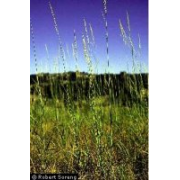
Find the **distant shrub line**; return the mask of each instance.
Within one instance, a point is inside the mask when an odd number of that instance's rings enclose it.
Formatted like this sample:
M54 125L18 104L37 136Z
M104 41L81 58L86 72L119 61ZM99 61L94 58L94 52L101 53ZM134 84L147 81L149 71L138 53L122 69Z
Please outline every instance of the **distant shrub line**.
M109 96L109 88L111 89L111 93L112 97L116 99L117 102L120 102L125 105L132 101L132 103L136 103L140 101L140 95L142 90L148 90L148 73L140 74L129 74L122 72L119 74L96 74L92 75L93 88L90 88L90 84L89 77L88 73L84 73L68 72L70 73L52 74L42 74L38 75L40 89L43 97L50 98L54 98L55 95L59 99L66 99L67 93L67 89L72 100L87 99L90 93L95 92L94 95L95 97L104 96ZM31 94L35 95L39 92L36 91L37 75L31 75L30 78L31 90ZM109 77L111 80L109 85L108 83ZM146 96L146 101L148 100L148 96Z

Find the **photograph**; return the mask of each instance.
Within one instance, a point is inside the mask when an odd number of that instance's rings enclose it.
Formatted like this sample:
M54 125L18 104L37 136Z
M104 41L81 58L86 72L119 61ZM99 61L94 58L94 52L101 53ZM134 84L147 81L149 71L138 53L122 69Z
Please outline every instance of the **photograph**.
M31 179L70 179L91 180L149 180L149 79L148 14L148 0L30 0L30 169Z

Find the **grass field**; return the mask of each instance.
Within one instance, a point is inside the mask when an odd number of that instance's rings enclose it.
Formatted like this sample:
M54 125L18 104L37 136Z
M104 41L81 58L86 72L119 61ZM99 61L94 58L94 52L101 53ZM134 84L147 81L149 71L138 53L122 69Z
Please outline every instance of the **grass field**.
M64 72L60 74L42 74L38 73L38 62L35 55L36 76L31 76L30 117L30 173L78 173L79 179L90 180L106 179L109 180L148 180L148 74L142 74L138 68L135 60L136 52L130 33L130 24L128 13L127 14L127 23L129 32L126 34L124 28L119 20L119 25L123 40L130 49L133 67L132 68L132 73L130 74L124 72L118 75L114 75L109 73L104 73L99 76L93 73L93 66L90 52L91 50L87 40L88 36L86 22L84 19L85 33L82 37L83 51L88 69L88 73L72 72L66 72L65 59L54 12L50 2L49 4L59 42L61 55L64 68ZM106 16L106 8L104 5L105 13L104 19L105 23L107 51L107 69L109 69L108 38L108 30ZM77 46L76 35L74 31L73 55L77 63ZM33 40L34 38L33 29L31 24L31 34ZM33 42L34 54L36 53L35 46L35 42Z
M148 107L147 103L145 98L139 103L134 103L130 106L124 106L116 101L109 101L109 96L97 96L93 97L93 89L91 92L91 96L86 99L81 98L74 100L72 95L67 89L66 104L63 98L46 98L41 95L31 95L31 137L31 172L42 173L56 173L60 172L67 173L73 172L78 173L81 179L148 179Z

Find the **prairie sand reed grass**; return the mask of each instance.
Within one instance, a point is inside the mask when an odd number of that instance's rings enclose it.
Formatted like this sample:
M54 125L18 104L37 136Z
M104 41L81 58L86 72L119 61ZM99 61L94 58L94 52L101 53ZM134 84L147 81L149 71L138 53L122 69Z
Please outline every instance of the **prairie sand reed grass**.
M95 74L95 67L94 65L96 44L95 41L95 35L93 31L93 26L84 19L82 24L83 32L75 31L72 32L72 53L71 55L74 59L76 72L68 72L66 65L67 55L69 50L65 49L61 39L54 10L50 2L49 6L58 42L58 55L55 60L56 62L56 74L43 75L39 76L35 84L40 84L42 92L47 92L42 95L43 102L46 97L47 102L43 110L38 103L31 103L31 112L30 116L31 122L31 173L78 173L80 178L89 179L119 179L123 180L148 179L148 114L147 105L142 103L139 109L140 103L136 101L135 92L139 93L139 88L142 89L140 98L144 101L144 97L148 93L148 89L144 87L144 81L147 76L142 74L140 79L138 74L134 75L125 73L117 74L111 74L109 70L110 65L109 50L109 36L108 31L109 27L107 15L107 6L108 1L103 0L103 13L105 41L104 40L106 61L105 62L108 69L107 73L99 74ZM123 26L121 20L119 20L119 26L122 40L130 49L131 58L137 59L136 53L142 51L140 39L138 34L139 42L136 52L131 33L132 29L130 26L130 17L126 13L127 28ZM84 56L88 71L83 73L79 70L78 64L80 64L80 55ZM45 45L47 58L50 61L50 57L47 44ZM82 34L81 45L78 40L78 34ZM142 81L143 86L141 88L138 82ZM58 72L61 65L61 73ZM80 50L82 46L82 54Z

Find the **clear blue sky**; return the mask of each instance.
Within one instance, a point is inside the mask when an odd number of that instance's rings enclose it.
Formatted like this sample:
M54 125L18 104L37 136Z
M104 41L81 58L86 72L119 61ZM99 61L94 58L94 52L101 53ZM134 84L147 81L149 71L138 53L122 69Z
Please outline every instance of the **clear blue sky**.
M105 30L104 21L102 17L103 5L103 0L50 0L55 14L60 35L65 53L65 61L66 71L76 71L75 61L72 54L72 45L74 37L73 34L74 28L76 32L78 47L78 66L80 71L88 71L87 64L85 60L83 51L82 34L84 34L84 30L83 19L85 18L87 25L91 23L94 33L96 48L92 49L94 55L92 58L94 68L94 72L103 73L107 67ZM129 14L132 36L136 49L138 45L138 33L140 36L142 49L141 50L141 57L136 59L148 68L148 0L107 0L107 8L108 12L107 15L109 39L109 52L110 66L109 71L115 73L125 70L127 71L132 69L132 61L131 52L129 48L125 46L120 35L119 20L120 18L126 30L127 30L126 15L127 10ZM54 63L59 63L57 71L63 72L63 63L59 55L58 45L59 43L55 29L53 20L49 6L49 0L30 0L30 15L34 33L37 56L38 70L45 72L47 71L51 73L55 71ZM31 43L30 72L31 74L35 73L35 65L33 53L32 34L31 36ZM47 45L49 56L49 60L47 60L47 55L45 47L45 43ZM95 59L99 60L97 65L95 68Z

